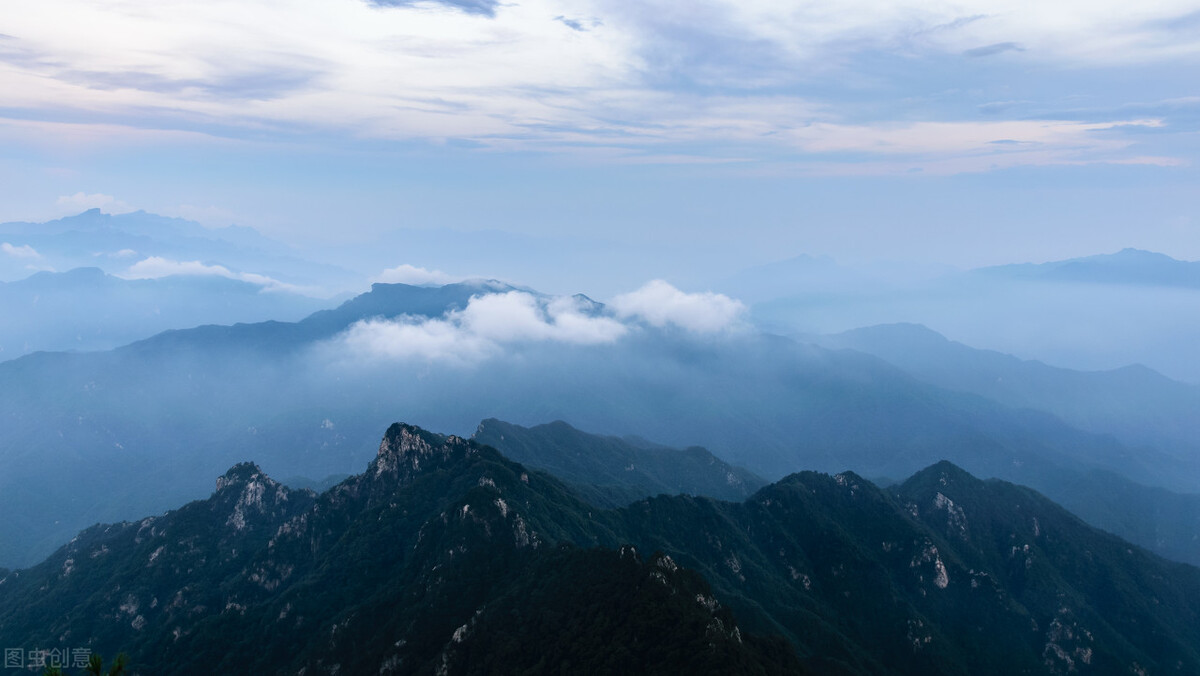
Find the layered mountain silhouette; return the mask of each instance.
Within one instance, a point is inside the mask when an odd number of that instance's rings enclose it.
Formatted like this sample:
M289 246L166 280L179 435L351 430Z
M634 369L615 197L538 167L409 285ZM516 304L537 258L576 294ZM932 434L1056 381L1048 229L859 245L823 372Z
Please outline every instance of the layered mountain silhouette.
M742 501L768 483L754 473L723 462L701 446L678 450L653 444L644 440L587 434L561 421L528 428L494 419L483 420L472 436L473 440L497 449L508 458L549 473L568 483L585 499L601 506L621 506L642 498L663 494L689 494L733 501Z
M0 523L0 565L31 565L95 519L116 521L158 511L207 492L205 480L235 461L253 455L274 475L319 477L352 472L369 458L377 431L399 415L427 426L468 435L482 419L496 418L527 426L560 419L583 430L601 430L681 448L702 444L721 459L770 480L803 469L838 471L848 468L870 477L902 477L945 457L974 473L1027 483L1078 510L1113 482L1134 493L1147 486L1182 487L1198 479L1186 460L1157 448L1131 448L1110 436L1082 431L1047 413L1007 406L978 396L929 385L871 355L804 344L789 339L748 332L705 338L643 325L613 343L586 345L546 342L512 344L503 357L468 366L418 360L398 361L356 352L340 339L346 329L368 318L432 318L465 307L473 296L515 290L497 283L478 282L433 288L383 284L335 309L316 313L301 321L215 326L167 332L113 351L88 354L41 353L0 364L0 506L9 517ZM1199 545L1177 518L1172 529L1147 530L1106 508L1084 514L1092 523L1188 561ZM662 471L631 493L610 493L613 501L661 490ZM711 483L665 486L671 490L713 491ZM589 312L603 314L608 310L594 303ZM126 485L129 476L139 476L139 486Z
M171 329L190 328L200 324L227 324L275 319L297 320L334 303L286 291L263 292L262 285L218 276L171 276L158 279L124 279L104 273L100 268L88 267L61 273L40 272L20 281L0 282L0 316L5 317L0 329L0 360L12 359L34 351L84 351L114 348Z
M240 226L209 228L187 219L166 217L142 211L118 214L105 213L98 209L90 209L76 215L42 223L16 222L0 223L0 241L22 250L25 255L18 258L0 257L0 275L7 279L30 267L39 270L69 270L82 267L100 267L110 273L120 273L139 261L152 257L175 261L220 265L232 271L243 272L291 284L308 285L323 283L336 287L358 277L345 269L298 258L290 247L266 237L252 228Z
M1174 452L1183 459L1195 460L1200 442L1200 387L1173 380L1139 364L1108 371L1082 371L1055 367L1036 360L1024 360L997 351L976 349L949 339L926 327L913 324L892 324L861 328L834 335L806 337L828 347L853 349L878 356L921 380L951 390L973 393L1013 407L1039 409L1053 414L1081 429L1111 434L1130 446L1148 446Z
M513 462L486 445L397 423L389 428L367 470L321 494L287 489L247 462L223 474L212 496L158 517L88 529L36 567L0 576L0 643L10 646L80 645L102 653L128 652L138 673L544 673L549 672L925 674L1193 673L1200 669L1200 570L1167 562L1085 524L1033 491L1000 481L981 482L949 463L939 463L884 491L855 474L792 474L740 503L665 494L608 511L582 501L559 480Z
M1063 282L1148 285L1200 289L1200 262L1178 260L1164 254L1132 248L1127 248L1113 254L1103 254L1038 264L1031 263L1004 265L979 269L976 273L1012 279Z
M1177 260L1163 254L1127 248L1119 252L1047 262L1003 265L965 271L903 270L867 275L802 257L763 268L757 284L744 287L751 291L752 313L758 323L780 333L833 334L860 327L903 322L923 324L970 344L1083 370L1110 370L1131 364L1144 364L1172 378L1200 384L1200 325L1195 310L1200 289L1200 262ZM730 289L744 288L732 283Z

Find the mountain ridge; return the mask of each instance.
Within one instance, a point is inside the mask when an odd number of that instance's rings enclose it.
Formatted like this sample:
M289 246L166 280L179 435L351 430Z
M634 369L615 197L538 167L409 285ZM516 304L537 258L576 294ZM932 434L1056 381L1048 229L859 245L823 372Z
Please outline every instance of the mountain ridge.
M1108 436L1077 430L1048 413L1021 410L926 384L876 356L803 344L781 336L739 334L706 340L644 327L611 344L585 346L535 342L510 348L510 358L492 360L477 368L413 361L364 360L329 337L360 318L451 311L480 290L471 284L433 288L380 284L375 291L399 296L388 300L369 296L303 323L269 322L171 332L109 352L86 354L44 353L0 363L0 415L6 416L0 435L0 505L14 517L0 524L0 562L9 565L47 554L95 517L116 520L163 509L180 497L201 497L206 489L203 479L253 451L264 466L280 476L345 474L369 457L378 433L398 412L420 424L467 435L484 418L502 418L525 426L561 418L582 429L604 429L683 448L702 443L726 461L770 479L801 469L832 471L848 467L868 476L903 476L947 456L976 474L1020 480L1067 502L1063 487L1078 483L1081 469L1110 469L1151 486L1195 477L1150 452L1134 451ZM117 486L132 471L155 477L145 490L79 494L66 484L97 481ZM1145 537L1103 509L1088 517L1131 538ZM42 486L54 498L31 514L29 486ZM1164 552L1192 554L1191 545L1173 540Z
M521 656L503 645L542 645L550 656L576 650L576 659L611 659L613 646L575 645L584 632L550 630L535 620L550 608L569 627L589 616L609 617L614 607L644 627L670 632L655 654L665 670L699 648L719 665L748 664L769 673L899 674L1106 673L1141 668L1153 672L1200 667L1200 569L1166 562L1088 526L1033 491L1001 481L980 481L947 462L928 467L888 492L853 474L793 473L739 504L685 496L647 498L620 510L598 510L579 501L554 477L530 470L475 442L397 423L389 428L367 470L318 495L277 485L249 462L226 471L212 496L156 518L89 529L44 563L0 577L0 643L22 646L45 637L131 652L137 673L209 673L210 668L254 667L259 673L294 673L300 669L392 673L464 673L494 655ZM599 596L572 596L589 605L584 616L550 604L555 596L581 592L590 578L607 590ZM792 649L782 652L766 634L787 636ZM570 635L572 649L552 636ZM494 629L509 638L490 641Z
M1070 282L1116 284L1133 284L1190 288L1200 288L1200 262L1179 260L1165 254L1129 247L1115 253L1094 255L1041 263L1012 264L980 268L973 271L978 274L1024 280L1040 280L1056 282Z

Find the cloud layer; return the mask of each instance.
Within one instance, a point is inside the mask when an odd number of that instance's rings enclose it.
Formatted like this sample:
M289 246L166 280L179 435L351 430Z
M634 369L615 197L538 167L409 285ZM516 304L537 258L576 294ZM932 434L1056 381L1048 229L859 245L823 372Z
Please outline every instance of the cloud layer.
M686 294L663 281L653 281L637 291L615 298L612 312L601 311L600 306L578 297L544 298L519 290L473 296L466 308L433 319L404 316L393 319L370 319L356 323L334 342L341 355L364 358L471 364L503 353L507 347L540 343L555 343L577 345L598 345L614 343L634 330L637 322L643 321L655 327L675 326L696 333L721 332L736 324L745 308L740 303L722 295L709 293Z
M217 0L186 5L131 1L117 7L81 0L14 0L6 5L6 39L0 42L0 81L8 109L25 111L10 119L0 116L0 135L94 142L146 142L169 135L295 140L315 132L359 139L464 141L495 150L571 153L607 161L668 163L777 158L807 162L812 154L849 153L822 162L852 163L902 148L918 166L937 161L949 172L965 157L1004 155L1008 166L1123 161L1132 156L1119 114L1100 121L1061 117L1052 134L1036 132L1041 152L1016 154L977 141L1002 141L991 124L942 101L972 97L965 85L986 92L991 71L974 72L962 62L987 63L1015 78L1039 71L1053 92L1052 78L1125 67L1184 68L1200 59L1200 46L1190 30L1200 3L1169 0L1152 5L1074 0L1037 4L1000 0L931 4L922 0L783 3L766 0L702 0L683 7L675 1L555 0L300 0L289 2ZM954 125L955 135L904 133L923 124ZM886 141L845 148L845 129ZM1109 134L1081 134L1075 124L1104 123ZM907 78L910 94L897 100L890 78ZM93 206L104 196L79 194L63 199ZM886 143L900 125L904 144ZM984 170L991 165L978 162L963 170Z
M360 321L352 326L340 340L351 354L406 360L410 359L469 363L499 353L506 344L546 341L584 345L611 343L625 334L628 328L613 318L586 314L587 308L571 297L545 301L521 290L474 296L463 310L450 312L442 318L432 319L406 317Z

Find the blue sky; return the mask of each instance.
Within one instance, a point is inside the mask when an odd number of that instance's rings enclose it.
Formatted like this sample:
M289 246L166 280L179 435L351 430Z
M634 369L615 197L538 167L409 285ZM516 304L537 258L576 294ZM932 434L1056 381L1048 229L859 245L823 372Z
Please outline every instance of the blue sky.
M648 278L655 261L685 277L699 268L732 270L806 253L850 262L895 259L969 266L1015 261L1037 261L1141 247L1188 259L1200 259L1197 158L1200 153L1200 2L840 2L542 0L429 2L342 0L159 2L136 0L7 0L0 22L0 221L47 219L98 206L108 211L142 209L217 226L236 222L303 247L365 247L396 230L500 231L519 238L590 243L619 260L636 250ZM397 253L390 264L422 264Z

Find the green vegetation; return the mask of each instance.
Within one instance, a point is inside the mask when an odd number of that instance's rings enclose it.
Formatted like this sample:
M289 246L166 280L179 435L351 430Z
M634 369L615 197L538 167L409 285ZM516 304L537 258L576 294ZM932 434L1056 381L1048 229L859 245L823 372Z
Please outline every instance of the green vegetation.
M614 507L622 506L641 498L662 494L692 494L740 502L768 483L745 469L725 463L703 448L674 449L634 440L585 433L561 421L528 428L489 418L480 424L472 439L495 448L508 458L551 474L569 484L587 501L600 506Z
M0 577L0 643L21 644L67 635L103 650L126 647L141 673L450 673L627 673L634 664L651 673L990 674L1034 673L1200 673L1200 570L1165 561L1085 524L1028 488L977 479L944 462L884 491L854 474L794 474L738 504L691 496L658 496L606 511L580 501L567 486L473 442L394 424L369 468L320 495L284 488L247 463L229 470L213 496L158 518L90 529L38 567Z

